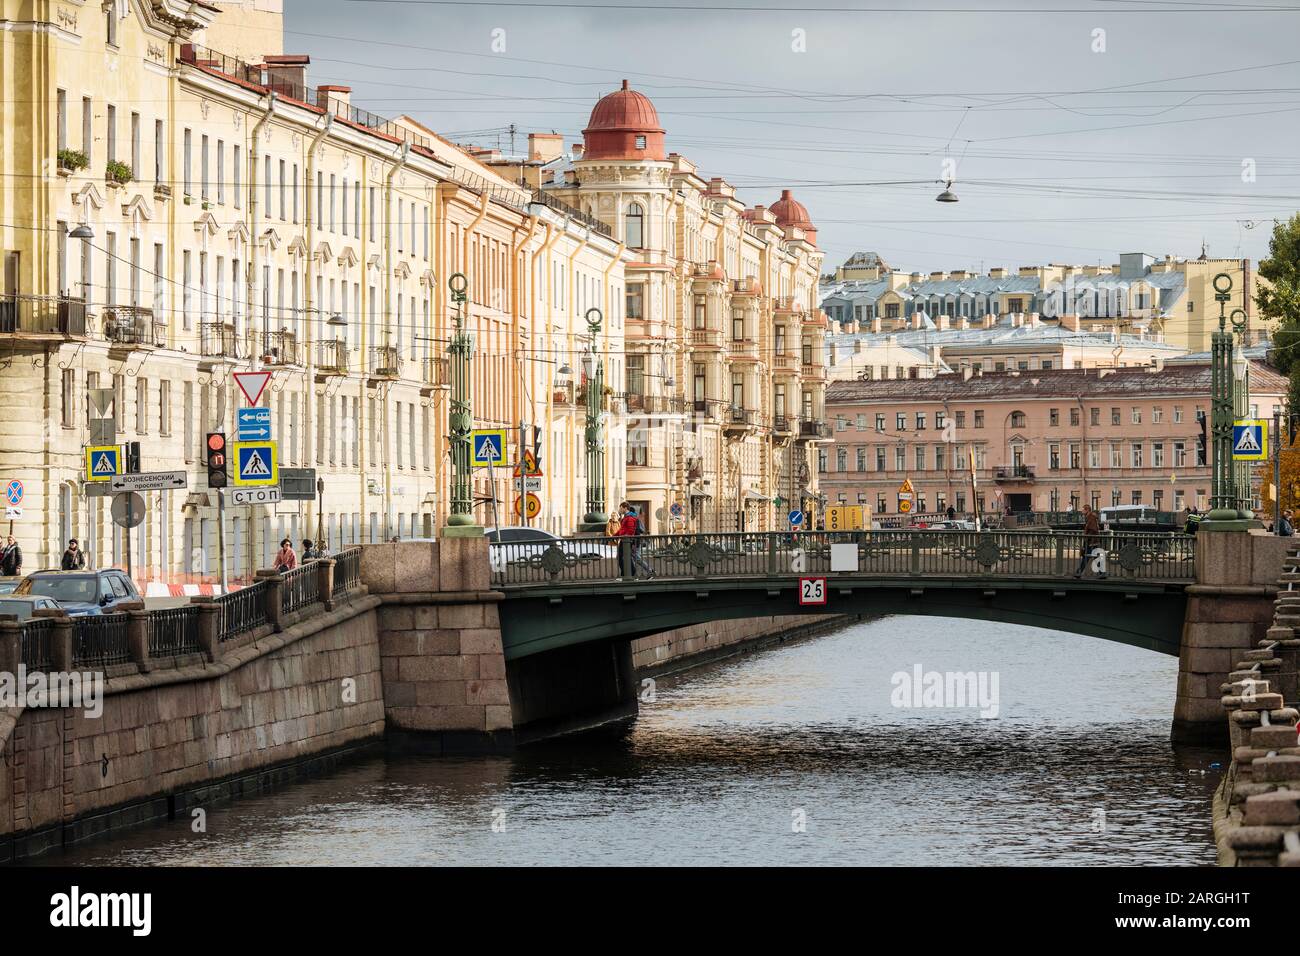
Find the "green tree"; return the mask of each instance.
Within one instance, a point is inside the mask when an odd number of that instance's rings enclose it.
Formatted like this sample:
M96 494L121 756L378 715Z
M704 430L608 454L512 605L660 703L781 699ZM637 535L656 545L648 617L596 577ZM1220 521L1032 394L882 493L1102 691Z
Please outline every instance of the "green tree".
M1255 301L1263 317L1274 324L1272 362L1289 378L1288 401L1291 409L1300 411L1300 213L1288 221L1276 223L1270 242L1268 258L1259 261L1258 273L1267 283L1260 283Z

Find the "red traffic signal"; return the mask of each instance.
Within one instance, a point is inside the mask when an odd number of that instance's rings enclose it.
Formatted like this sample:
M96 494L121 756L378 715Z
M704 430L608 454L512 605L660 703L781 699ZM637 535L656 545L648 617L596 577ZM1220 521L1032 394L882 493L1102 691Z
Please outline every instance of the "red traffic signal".
M207 456L207 471L208 487L213 488L223 488L227 486L226 439L224 433L208 433L206 443L208 451Z

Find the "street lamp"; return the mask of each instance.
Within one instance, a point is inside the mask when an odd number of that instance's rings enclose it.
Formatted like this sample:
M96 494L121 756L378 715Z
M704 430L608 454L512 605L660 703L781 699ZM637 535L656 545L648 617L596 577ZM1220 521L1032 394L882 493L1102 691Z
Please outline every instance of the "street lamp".
M86 223L81 223L69 232L69 238L81 240L88 240L94 237L93 231Z
M443 537L476 538L483 534L483 529L476 525L472 513L471 462L471 439L473 420L469 389L472 354L472 342L464 327L464 312L468 282L465 274L455 273L447 280L455 310L453 317L454 330L448 347L451 385L449 408L449 434L452 480L450 511Z
M586 396L586 421L585 436L587 455L587 511L579 530L588 533L603 533L606 525L604 467L604 431L601 414L604 386L603 364L596 354L597 339L603 319L600 309L592 307L585 314L589 335L589 349L581 358L587 381Z
M1233 459L1233 426L1235 418L1247 399L1248 364L1239 349L1234 356L1233 332L1244 333L1246 318L1244 311L1237 309L1229 317L1226 311L1233 284L1230 274L1218 273L1212 282L1220 309L1218 328L1212 335L1212 379L1211 383L1212 467L1211 509L1197 531L1233 531L1248 530L1253 515L1243 510L1245 504Z

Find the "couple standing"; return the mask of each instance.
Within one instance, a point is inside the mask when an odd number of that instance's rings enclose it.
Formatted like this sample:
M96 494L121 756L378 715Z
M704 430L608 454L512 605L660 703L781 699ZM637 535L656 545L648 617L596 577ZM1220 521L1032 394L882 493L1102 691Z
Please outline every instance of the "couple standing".
M611 515L606 527L607 536L613 537L628 538L625 546L630 549L630 571L634 578L643 570L648 580L656 575L642 556L640 537L646 534L647 530L635 507L628 502L623 502ZM619 542L621 550L623 542Z

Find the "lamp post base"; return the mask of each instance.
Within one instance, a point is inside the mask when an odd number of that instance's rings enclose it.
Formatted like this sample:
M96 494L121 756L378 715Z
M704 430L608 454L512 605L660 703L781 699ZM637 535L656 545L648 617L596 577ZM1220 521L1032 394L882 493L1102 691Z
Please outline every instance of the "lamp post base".
M605 535L607 523L607 518L597 515L587 514L578 526L578 533L589 534L596 534Z
M482 538L485 532L484 528L475 524L465 525L453 525L449 523L442 530L442 537L447 538Z

